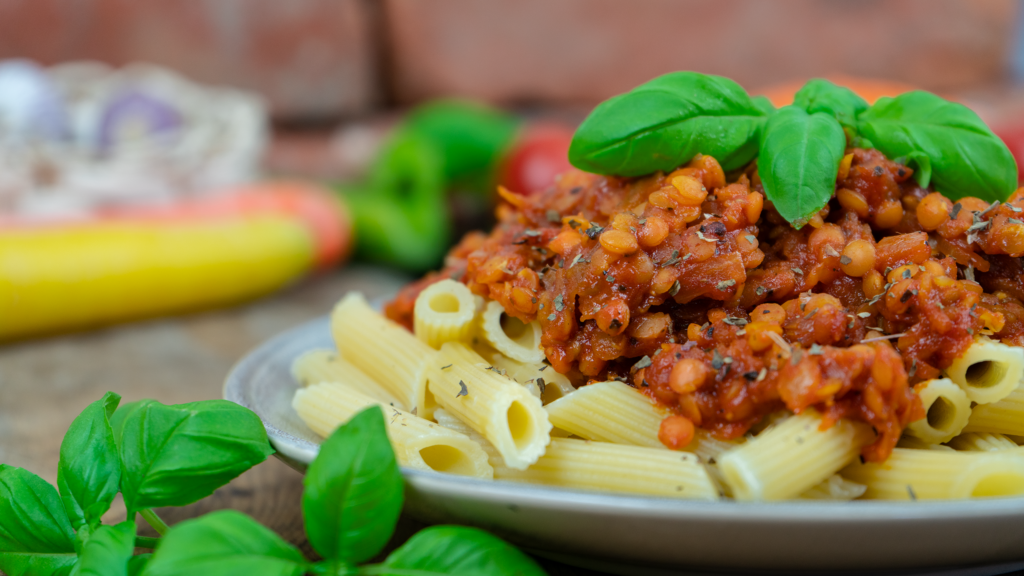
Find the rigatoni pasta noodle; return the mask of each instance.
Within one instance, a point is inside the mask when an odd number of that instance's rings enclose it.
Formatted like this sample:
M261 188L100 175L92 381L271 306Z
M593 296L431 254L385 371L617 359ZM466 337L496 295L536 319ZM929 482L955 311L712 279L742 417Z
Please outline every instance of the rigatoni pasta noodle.
M842 420L821 431L822 419L816 411L809 410L802 414L794 415L742 445L723 454L717 459L725 481L729 486L734 497L739 500L780 500L794 497L824 480L858 458L861 448L873 440L871 429L862 423Z
M560 374L552 369L545 362L521 362L508 357L498 352L489 346L476 346L476 351L495 367L502 371L511 378L524 385L533 385L542 401L546 405L577 390L565 375Z
M464 435L380 402L345 385L328 383L318 383L296 391L292 405L304 422L317 434L326 437L336 428L362 410L373 405L380 405L384 410L386 428L399 464L415 469L441 472L480 478L493 478L493 470L488 461L486 452L479 445Z
M1024 436L1024 386L1019 386L1008 395L997 402L977 405L973 409L964 432L991 432L1015 436Z
M847 479L838 474L834 474L823 481L800 494L798 498L808 500L822 500L845 501L853 500L862 496L867 490L866 486Z
M953 499L1024 495L1024 455L1012 451L998 452L974 452L919 450L896 448L885 463L853 463L841 472L844 478L866 485L865 498L905 500Z
M950 440L948 444L956 450L969 451L999 451L1019 448L1017 443L1004 435L996 433L974 432L972 433L964 433Z
M476 310L477 302L475 297L464 284L448 279L436 283L425 289L416 302L414 334L421 340L436 350L445 342L452 341L469 341L472 336L477 315Z
M971 401L981 404L998 402L1016 390L1024 380L1024 349L1007 345L984 338L979 338L967 350L964 354L956 358L946 370L948 377L963 389Z
M429 420L434 404L428 394L426 383L426 372L428 364L436 357L436 352L402 327L383 317L371 308L360 293L350 293L335 306L331 319L331 330L338 349L342 356L384 386L413 413Z
M488 344L502 354L514 360L525 363L538 363L545 360L544 352L540 349L541 335L541 329L537 323L525 323L514 317L507 315L499 303L492 301L486 304L481 320L481 334Z
M349 362L339 356L337 352L329 350L312 350L303 354L293 362L292 369L293 377L304 386L324 382L341 383L349 386L383 403L404 410L408 408L393 393Z
M428 378L430 390L437 404L466 423L492 443L501 454L509 467L522 469L536 461L543 453L550 439L551 425L539 399L531 395L519 384L495 372L485 360L465 344L449 341L442 346L437 357L429 367Z
M925 418L911 423L907 426L905 433L929 443L940 443L948 441L962 431L967 424L971 411L971 403L965 391L948 379L934 379L916 386L915 390L921 399L925 412Z
M719 496L717 488L696 455L636 446L629 446L567 438L553 438L543 456L525 470L496 467L495 479L516 481L547 485L688 499L717 500Z

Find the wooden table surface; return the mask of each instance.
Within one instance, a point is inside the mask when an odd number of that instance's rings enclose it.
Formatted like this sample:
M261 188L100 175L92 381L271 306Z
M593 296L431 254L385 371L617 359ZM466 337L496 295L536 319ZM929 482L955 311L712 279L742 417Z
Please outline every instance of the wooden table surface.
M84 333L47 338L0 346L0 462L28 469L56 485L60 442L68 426L81 410L109 390L121 394L124 403L149 397L170 404L222 397L222 383L231 366L249 350L280 331L327 313L338 299L349 290L361 290L371 298L391 295L409 279L393 272L362 266L351 266L330 275L306 281L269 298L230 309L131 324ZM208 497L188 507L159 509L159 514L170 524L217 509L232 508L247 513L300 548L310 558L316 557L304 535L301 511L302 476L272 456ZM400 544L423 526L403 516L389 549ZM561 576L587 575L593 573L540 560L550 574ZM122 521L127 513L119 496L104 519L108 524ZM140 518L140 534L157 535Z

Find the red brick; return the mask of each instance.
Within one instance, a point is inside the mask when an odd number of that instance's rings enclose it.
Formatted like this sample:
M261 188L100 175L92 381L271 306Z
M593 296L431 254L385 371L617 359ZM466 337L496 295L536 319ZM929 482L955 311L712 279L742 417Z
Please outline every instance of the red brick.
M176 0L172 1L134 0L0 0L0 57L27 57L46 63L93 58L116 65L142 60L166 65L202 82L232 85L261 92L269 99L274 115L293 118L335 116L366 111L378 98L372 3L367 0Z
M1005 73L1017 5L1013 0L866 0L862 1L796 0L769 2L762 0L517 0L513 2L489 2L477 0L385 0L393 63L393 82L399 102L409 102L456 93L496 101L552 100L594 102L626 90L665 72L688 69L731 77L751 89L779 82L833 73L841 73L904 81L933 90L953 90L1001 79Z

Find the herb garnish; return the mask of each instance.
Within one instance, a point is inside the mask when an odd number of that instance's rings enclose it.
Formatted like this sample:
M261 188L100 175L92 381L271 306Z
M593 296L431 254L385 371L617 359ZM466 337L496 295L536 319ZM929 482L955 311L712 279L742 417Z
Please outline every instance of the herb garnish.
M420 531L378 565L355 566L381 552L394 531L403 502L403 482L387 435L381 408L371 406L326 438L305 476L302 506L308 540L323 560L310 563L299 550L250 517L233 510L221 510L168 527L149 506L181 506L199 500L272 453L263 425L254 413L234 403L218 400L168 406L148 399L118 407L120 396L109 393L89 406L73 422L61 445L57 489L27 470L0 463L0 570L12 576L116 575L169 576L235 574L297 576L305 574L381 575L385 574L542 576L544 572L518 550L481 530L455 526L436 526ZM114 525L102 525L100 520L118 491L124 495L130 520ZM157 538L137 536L134 520L137 511L163 536ZM133 555L136 547L155 549L153 554Z
M1017 165L1007 146L967 107L918 90L890 98L881 98L871 106L853 92L822 79L811 80L794 96L794 104L775 110L762 99L749 97L734 81L688 71L666 74L597 106L576 132L569 152L570 160L576 167L596 173L629 176L671 171L700 153L716 157L726 171L738 169L757 156L758 172L768 198L787 221L799 228L824 206L834 194L839 163L844 156L848 139L855 146L874 148L914 167L914 176L922 187L932 184L953 200L969 195L992 201L1004 200L1017 186ZM955 219L961 207L956 203L950 216ZM885 169L876 165L874 175L880 177Z

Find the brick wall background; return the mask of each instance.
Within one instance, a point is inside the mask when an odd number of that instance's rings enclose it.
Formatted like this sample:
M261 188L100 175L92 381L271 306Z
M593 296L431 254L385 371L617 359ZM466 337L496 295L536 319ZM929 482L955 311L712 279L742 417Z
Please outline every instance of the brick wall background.
M690 69L733 77L752 91L774 83L818 75L840 73L903 81L933 90L953 92L1006 83L1013 77L1012 54L1021 1L1009 0L607 0L0 0L0 57L26 57L49 63L72 59L99 59L116 65L142 59L170 66L197 80L254 89L267 96L277 119L296 121L343 118L439 96L466 95L501 103L591 104L669 70Z

